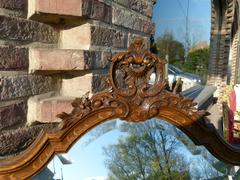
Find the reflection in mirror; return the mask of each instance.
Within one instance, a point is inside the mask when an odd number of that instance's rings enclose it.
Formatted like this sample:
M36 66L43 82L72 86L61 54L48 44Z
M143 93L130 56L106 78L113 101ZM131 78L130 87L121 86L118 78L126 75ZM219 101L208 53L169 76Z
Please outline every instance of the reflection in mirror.
M42 172L33 178L33 180L44 179L58 179L71 180L76 178L80 180L131 179L207 179L219 178L223 179L231 176L235 178L240 178L238 168L224 163L218 160L211 155L206 148L199 146L195 146L191 140L182 132L172 125L163 121L152 119L142 123L129 123L118 120L112 120L104 123L91 130L79 140L71 149L67 155L56 155L53 159Z
M154 8L153 20L156 24L155 43L152 43L152 51L168 61L167 74L169 85L169 89L172 91L194 99L198 103L197 108L209 111L208 121L213 124L224 139L236 147L240 145L240 78L239 29L239 6L238 1L231 2L235 5L229 6L228 1L210 0L203 1L189 0L177 0L174 4L167 1L157 1ZM176 88L176 82L180 82L179 88Z

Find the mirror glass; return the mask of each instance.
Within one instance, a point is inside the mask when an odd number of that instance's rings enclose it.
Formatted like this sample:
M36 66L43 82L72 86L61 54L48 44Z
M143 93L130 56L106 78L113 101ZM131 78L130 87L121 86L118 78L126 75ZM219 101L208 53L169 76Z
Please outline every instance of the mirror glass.
M41 179L61 179L68 180L77 179L81 180L134 179L179 179L180 176L183 179L211 179L215 178L223 179L228 177L239 178L239 167L229 165L222 162L213 157L204 147L194 145L192 141L184 134L174 126L162 120L152 119L141 123L130 123L119 120L112 120L104 123L94 128L86 134L74 144L67 154L55 156L45 169L32 179L34 180Z
M225 1L209 0L173 0L171 1L157 1L154 7L153 20L156 25L156 32L152 43L151 50L159 56L169 61L166 69L169 88L172 91L194 99L198 104L196 107L200 110L206 110L210 113L207 117L208 121L213 124L224 139L236 147L240 144L240 74L239 42L239 33L238 29L239 15L239 9L238 0L232 7L225 5ZM178 86L175 84L181 84Z

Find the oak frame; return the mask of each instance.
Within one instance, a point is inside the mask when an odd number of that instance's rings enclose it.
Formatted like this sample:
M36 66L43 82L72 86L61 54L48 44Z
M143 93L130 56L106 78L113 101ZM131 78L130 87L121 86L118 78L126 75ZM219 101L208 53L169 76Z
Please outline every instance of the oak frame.
M164 120L174 125L180 129L190 137L196 145L204 145L211 153L224 162L236 165L240 165L240 150L233 147L229 144L225 142L223 138L219 135L214 127L204 121L204 111L197 111L195 108L195 103L191 100L172 93L165 90L166 82L164 79L164 67L165 61L154 55L145 49L142 39L137 38L127 52L116 55L112 60L108 80L109 88L94 95L89 99L87 95L76 99L72 104L73 110L70 114L62 113L59 117L63 119L59 127L59 131L53 132L44 132L43 130L36 140L27 149L17 156L0 160L0 179L27 179L35 175L41 171L53 157L56 153L66 153L72 146L75 142L87 132L96 126L108 120L118 118L130 122L142 122L154 117L160 120ZM154 69L156 75L156 79L154 84L150 86L147 81ZM117 69L123 73L123 86L118 82Z

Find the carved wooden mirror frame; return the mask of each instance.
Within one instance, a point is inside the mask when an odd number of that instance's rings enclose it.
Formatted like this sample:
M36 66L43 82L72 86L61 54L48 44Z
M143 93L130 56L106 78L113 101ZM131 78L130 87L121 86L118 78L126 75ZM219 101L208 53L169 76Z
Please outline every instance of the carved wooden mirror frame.
M165 90L166 84L164 77L165 61L160 59L156 56L145 49L142 39L137 38L127 52L117 54L112 60L110 67L109 76L107 81L109 88L92 96L92 98L85 96L76 99L72 104L74 110L69 114L63 113L58 116L64 120L59 125L59 131L53 132L42 132L30 147L17 156L0 160L0 179L26 179L35 175L42 170L53 157L57 153L66 153L76 141L88 131L101 123L114 118L118 118L130 122L141 122L154 117L165 120L179 128L191 138L196 145L203 145L214 155L219 159L227 163L238 165L240 164L240 150L235 148L230 145L219 135L214 127L206 123L203 116L206 112L198 111L194 108L195 104L192 100L181 97ZM150 76L154 71L156 75L155 82L151 85L148 83ZM124 80L119 82L120 77Z

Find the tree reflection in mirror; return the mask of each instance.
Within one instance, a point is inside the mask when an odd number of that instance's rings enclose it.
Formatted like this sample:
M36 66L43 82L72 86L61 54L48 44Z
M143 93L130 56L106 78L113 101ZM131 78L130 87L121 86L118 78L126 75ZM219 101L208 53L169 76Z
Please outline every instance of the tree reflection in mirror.
M104 123L91 130L79 140L71 149L67 155L59 155L55 156L45 169L32 179L34 180L41 179L60 179L69 180L73 179L86 180L118 180L120 179L125 180L146 179L150 180L167 179L222 179L230 177L236 178L240 178L238 169L234 166L223 163L211 155L205 147L197 146L181 131L174 126L161 120L152 119L141 123L130 123L119 120L112 120Z

